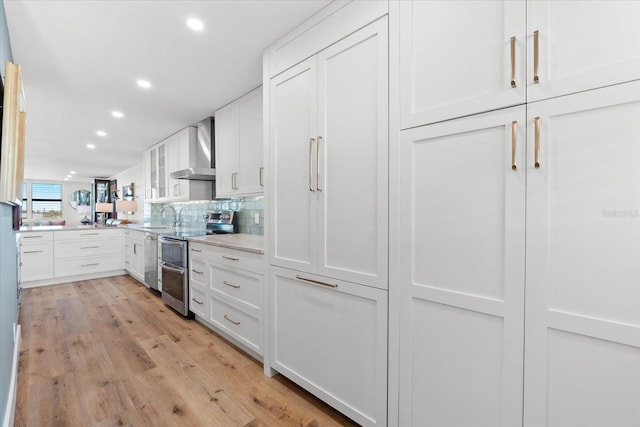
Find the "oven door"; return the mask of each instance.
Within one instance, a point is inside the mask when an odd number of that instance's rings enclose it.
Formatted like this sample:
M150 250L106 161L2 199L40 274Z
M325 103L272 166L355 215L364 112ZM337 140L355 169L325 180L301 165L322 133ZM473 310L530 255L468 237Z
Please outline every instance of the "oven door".
M188 307L187 303L188 299L187 274L187 270L180 267L169 265L165 262L161 262L162 278L162 298L165 303L184 316L188 316ZM163 248L163 256L164 254L164 246Z
M162 261L173 266L183 268L187 268L186 262L187 256L187 242L185 241L178 240L161 237L160 242L161 245Z

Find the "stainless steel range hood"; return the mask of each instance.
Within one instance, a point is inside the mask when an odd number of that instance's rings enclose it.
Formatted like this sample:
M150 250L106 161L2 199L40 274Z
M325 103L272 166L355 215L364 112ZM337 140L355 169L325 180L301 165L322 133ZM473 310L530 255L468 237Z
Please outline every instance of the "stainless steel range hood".
M172 179L183 179L207 181L215 181L215 156L214 133L214 120L212 116L197 123L197 140L195 144L190 146L188 155L190 167L180 170L169 173Z

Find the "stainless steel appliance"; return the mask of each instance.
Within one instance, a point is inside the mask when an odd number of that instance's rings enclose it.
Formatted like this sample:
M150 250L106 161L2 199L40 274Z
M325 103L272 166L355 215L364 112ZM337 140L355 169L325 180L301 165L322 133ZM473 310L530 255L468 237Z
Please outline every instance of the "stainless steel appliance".
M157 257L158 249L158 239L157 234L149 232L144 232L144 252L145 256L144 263L144 281L146 285L155 290L158 290L158 261Z
M214 117L208 117L197 124L197 142L194 155L189 155L189 167L184 169L173 172L170 175L172 179L184 179L210 181L215 180L215 156L214 133Z
M192 318L194 314L189 311L189 273L188 242L186 238L211 234L227 234L235 232L235 212L227 210L209 212L205 217L206 230L186 231L161 234L160 240L161 260L160 264L162 281L162 300L170 307L184 316Z

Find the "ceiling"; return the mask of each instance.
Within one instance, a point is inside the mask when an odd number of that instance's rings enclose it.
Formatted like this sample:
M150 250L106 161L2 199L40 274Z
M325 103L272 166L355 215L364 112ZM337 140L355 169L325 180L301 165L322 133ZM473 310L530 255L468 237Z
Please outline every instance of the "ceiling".
M30 1L4 0L14 64L21 64L27 113L25 179L63 180L73 170L71 181L87 181L94 177L110 177L141 162L143 150L173 133L210 115L219 108L260 85L262 81L262 52L269 45L328 4L329 0L185 1L158 0ZM204 29L197 33L186 26L186 19L197 17L204 23ZM144 90L136 85L137 79L146 79L153 85ZM114 110L123 112L124 118L111 117ZM108 134L102 137L96 134L100 129ZM87 149L86 144L94 144L96 149Z

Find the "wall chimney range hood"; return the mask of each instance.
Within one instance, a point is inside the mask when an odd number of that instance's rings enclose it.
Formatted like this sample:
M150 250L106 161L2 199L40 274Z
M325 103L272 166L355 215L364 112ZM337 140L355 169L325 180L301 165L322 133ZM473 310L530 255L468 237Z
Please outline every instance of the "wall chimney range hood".
M215 181L215 156L214 133L214 121L213 116L203 120L197 124L197 140L194 146L190 146L189 159L190 167L169 173L172 179L182 179L206 181Z

